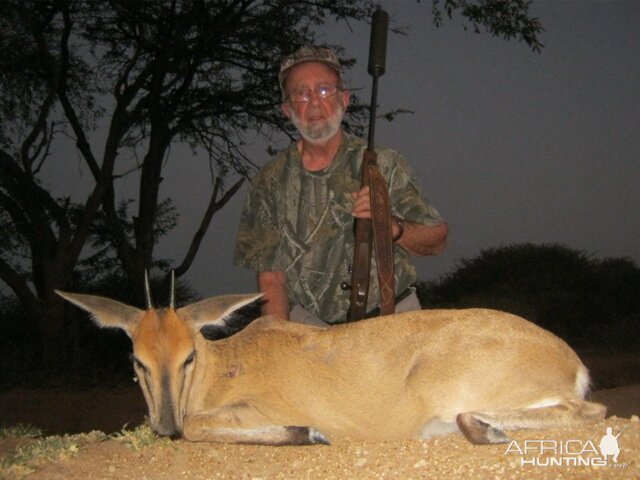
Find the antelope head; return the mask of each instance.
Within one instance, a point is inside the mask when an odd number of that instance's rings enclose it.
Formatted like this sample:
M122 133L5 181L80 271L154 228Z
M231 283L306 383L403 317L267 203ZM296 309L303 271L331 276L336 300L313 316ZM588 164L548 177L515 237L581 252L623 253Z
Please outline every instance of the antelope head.
M263 294L244 294L213 297L178 309L174 308L173 277L170 306L166 308L154 308L150 296L148 279L144 278L147 295L147 310L142 310L105 297L56 291L58 295L91 314L92 319L100 326L123 329L131 339L133 347L133 365L147 404L151 427L160 435L174 435L182 433L184 415L192 382L195 363L197 359L196 338L203 326L218 326L224 329L226 317L236 310L258 298Z

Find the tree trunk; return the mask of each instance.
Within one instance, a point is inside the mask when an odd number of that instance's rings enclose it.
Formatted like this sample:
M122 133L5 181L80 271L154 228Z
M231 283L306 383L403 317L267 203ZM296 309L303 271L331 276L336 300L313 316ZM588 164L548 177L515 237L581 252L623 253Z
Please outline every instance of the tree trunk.
M43 379L55 379L60 377L62 373L69 370L69 366L67 363L67 352L64 331L65 333L65 320L63 304L61 298L60 301L51 301L43 310L43 314L37 321L39 328L38 344L40 369L38 371L38 376L42 376Z

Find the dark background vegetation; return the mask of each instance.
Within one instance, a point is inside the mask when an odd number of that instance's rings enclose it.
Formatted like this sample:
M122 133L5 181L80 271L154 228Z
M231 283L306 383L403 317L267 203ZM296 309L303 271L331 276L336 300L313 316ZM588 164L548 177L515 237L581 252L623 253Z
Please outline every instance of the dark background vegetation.
M420 297L424 308L454 308L485 307L507 311L521 316L555 333L576 348L594 347L614 351L621 349L639 350L640 340L640 270L630 258L598 258L562 245L544 245L522 244L484 250L477 258L461 260L457 269L436 283L420 284Z

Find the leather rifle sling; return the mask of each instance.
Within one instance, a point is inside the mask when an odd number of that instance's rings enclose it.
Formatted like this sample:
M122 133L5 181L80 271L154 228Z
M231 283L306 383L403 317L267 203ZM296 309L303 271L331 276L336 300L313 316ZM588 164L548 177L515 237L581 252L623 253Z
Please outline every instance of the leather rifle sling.
M394 313L395 303L395 294L393 246L391 223L390 200L386 182L377 165L377 153L365 150L363 158L362 186L369 186L372 219L357 219L355 227L355 247L352 281L351 302L349 317L351 321L363 319L366 313L371 270L371 256L375 253L380 299L380 311L382 316Z
M353 262L351 266L352 272L351 283L350 306L348 314L348 320L353 321L360 320L365 318L368 299L369 287L371 271L372 237L371 219L363 218L356 218L354 221L354 253ZM375 162L376 153L365 150L362 162L361 171L361 188L369 184L369 180L368 176L370 171L367 167L367 163L372 157Z
M376 163L368 163L369 173L370 196L372 216L372 227L380 296L380 303L381 315L388 315L394 313L395 305L395 295L393 249L389 192L385 181Z

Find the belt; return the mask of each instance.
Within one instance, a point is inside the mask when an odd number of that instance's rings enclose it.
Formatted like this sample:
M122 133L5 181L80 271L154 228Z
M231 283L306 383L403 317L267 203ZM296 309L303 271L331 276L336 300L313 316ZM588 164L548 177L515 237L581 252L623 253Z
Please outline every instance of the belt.
M395 297L394 304L396 305L403 300L412 294L415 290L411 287L408 287L397 296ZM366 313L365 318L366 319L375 317L380 316L380 308L379 306ZM345 323L356 321L348 318Z

